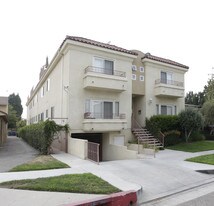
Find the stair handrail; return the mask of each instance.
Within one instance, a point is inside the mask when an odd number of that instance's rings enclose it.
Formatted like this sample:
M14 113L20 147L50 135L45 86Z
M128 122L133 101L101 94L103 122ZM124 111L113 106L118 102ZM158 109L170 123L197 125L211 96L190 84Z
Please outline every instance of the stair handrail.
M160 130L159 133L161 135L160 139L158 136L159 141L162 143L163 147L164 147L165 136Z
M136 126L140 129L143 128L137 121L133 116L132 118L132 123L134 122L134 123L138 125ZM132 124L132 129L134 129L134 125Z

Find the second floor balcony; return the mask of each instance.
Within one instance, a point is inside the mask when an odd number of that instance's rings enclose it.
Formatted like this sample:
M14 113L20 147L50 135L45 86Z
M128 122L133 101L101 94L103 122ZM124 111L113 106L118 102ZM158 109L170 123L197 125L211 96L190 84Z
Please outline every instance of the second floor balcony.
M173 97L177 98L184 97L184 83L179 81L170 80L168 79L162 79L164 78L155 80L155 95L158 96L166 96Z
M127 122L126 115L121 113L122 114L107 112L99 113L87 112L85 113L84 114L83 127L84 131L94 131L98 132L111 131L119 131L123 130L127 128Z
M122 92L127 90L127 82L126 73L124 72L110 69L97 67L91 66L87 66L89 67L85 68L84 83L84 88L88 89L92 89L107 90L117 92Z

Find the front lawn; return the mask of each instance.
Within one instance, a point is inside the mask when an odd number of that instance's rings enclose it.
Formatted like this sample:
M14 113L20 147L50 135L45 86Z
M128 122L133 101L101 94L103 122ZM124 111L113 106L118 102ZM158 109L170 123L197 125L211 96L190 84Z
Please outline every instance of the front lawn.
M65 192L78 193L99 194L108 194L117 192L121 191L119 189L111 185L107 182L96 176L90 173L86 173L84 174L72 174L53 177L22 180L18 180L0 183L0 187L8 188L13 189L34 190L41 191L48 191Z
M209 154L211 155L204 155L191 158L185 160L187 161L199 163L209 164L214 165L214 154Z
M57 160L51 156L49 155L40 155L33 160L27 163L20 165L17 166L11 169L10 172L26 171L39 170L57 169L64 168L68 168L70 167L66 164Z
M214 141L196 141L198 142L184 143L179 143L179 144L167 147L167 149L177 150L181 151L190 152L199 152L203 151L214 150Z

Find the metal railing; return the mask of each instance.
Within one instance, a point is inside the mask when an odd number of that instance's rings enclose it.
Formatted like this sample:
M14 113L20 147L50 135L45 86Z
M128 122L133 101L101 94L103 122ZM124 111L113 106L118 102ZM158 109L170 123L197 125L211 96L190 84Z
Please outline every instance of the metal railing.
M155 79L155 84L164 84L176 86L180 87L184 87L184 83L182 82L170 80L164 79L157 79L156 81Z
M105 68L90 66L89 66L85 68L85 73L91 72L104 74L118 76L122 77L126 77L126 72L125 72L114 70L109 69Z
M84 115L84 119L126 119L126 114L118 113L97 113L89 112L85 112Z
M88 153L87 158L92 161L97 163L98 165L99 163L99 147L100 145L98 143L88 142Z

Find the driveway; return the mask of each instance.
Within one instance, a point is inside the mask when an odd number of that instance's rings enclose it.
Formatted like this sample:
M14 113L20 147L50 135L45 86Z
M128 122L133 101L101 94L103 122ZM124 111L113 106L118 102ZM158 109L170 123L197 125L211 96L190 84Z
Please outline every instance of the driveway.
M195 171L199 169L214 169L214 165L208 165L204 164L194 163L184 161L184 159L195 156L205 154L210 154L214 153L214 151L201 152L197 153L191 153L168 150L164 150L159 152L155 158L149 155L145 156L141 159L131 160L125 160L101 162L99 165L89 162L85 160L81 160L72 156L68 154L60 154L52 155L56 158L70 165L74 169L76 168L81 169L87 172L90 172L104 179L119 188L123 190L129 190L130 184L137 185L143 188L142 199L143 202L147 202L154 199L169 195L201 185L211 182L214 182L214 175L200 173ZM125 181L127 184L126 186Z
M31 147L27 144L21 139L17 137L13 136L8 136L7 141L1 148L0 146L0 172L5 172L11 169L16 166L27 162L35 158L35 156L39 153L35 149Z

